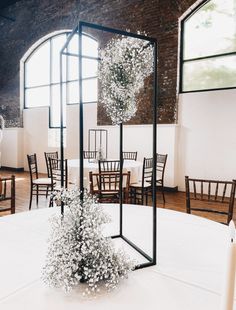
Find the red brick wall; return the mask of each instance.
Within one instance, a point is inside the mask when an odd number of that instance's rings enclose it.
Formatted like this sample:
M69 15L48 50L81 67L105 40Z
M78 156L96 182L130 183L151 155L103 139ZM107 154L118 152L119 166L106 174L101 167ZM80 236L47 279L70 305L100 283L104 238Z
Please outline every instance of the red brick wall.
M178 36L178 19L196 0L79 0L22 0L2 11L2 14L8 15L16 18L16 22L11 22L0 18L1 35L0 40L0 114L3 114L7 120L9 126L19 126L21 122L21 116L19 98L19 63L21 58L30 46L36 41L45 35L56 30L73 28L79 19L125 30L128 29L132 32L143 31L150 36L157 38L158 44L158 59L159 111L159 123L172 123L176 122L177 116L177 104L176 100L177 88ZM139 114L134 123L148 123L152 113L145 114L149 109L145 104L148 100L144 97L139 99ZM99 123L103 123L107 121L100 112L99 115Z

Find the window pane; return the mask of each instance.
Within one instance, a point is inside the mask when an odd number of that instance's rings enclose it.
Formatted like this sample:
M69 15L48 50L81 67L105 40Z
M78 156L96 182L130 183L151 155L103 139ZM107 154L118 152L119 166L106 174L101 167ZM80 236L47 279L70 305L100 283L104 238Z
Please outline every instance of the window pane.
M82 54L87 56L98 57L98 45L97 41L86 35L83 35L82 37L82 41L83 49ZM75 54L78 54L78 34L75 34L72 38L68 45L68 52Z
M77 57L72 56L68 56L68 81L75 80L77 79L78 81L78 66L79 58Z
M82 62L82 66L83 70L82 77L85 78L93 77L97 76L98 62L97 60L85 59L83 59Z
M36 88L28 89L25 90L25 105L27 108L32 107L49 106L50 102L50 90L49 86L45 86L47 87L40 87Z
M79 85L78 81L74 81L76 82L68 82L67 85L67 102L68 104L72 104L79 103Z
M59 82L60 80L60 52L62 48L66 41L66 34L62 34L64 35L59 35L51 39L53 40L51 41L52 47L52 70L52 83ZM66 78L66 56L62 57L63 61L63 73L64 81Z
M83 81L83 102L96 102L97 100L97 79L90 79L92 80L87 80Z
M236 0L212 0L207 3L191 16L184 23L184 59L188 59L231 52L236 51Z
M228 56L224 57L220 57L195 61L188 62L184 63L183 70L183 91L187 91L198 90L219 88L236 87L236 56Z
M83 102L96 102L97 100L97 79L95 78L96 79L87 80L83 81L82 85L83 89ZM68 82L67 85L67 103L70 104L75 104L79 103L79 85L78 81L74 81L76 82Z
M50 126L53 127L60 127L60 85L53 85L51 89L51 97L50 116ZM65 100L64 100L63 111L64 115L63 119L64 125L65 127L66 121L66 107ZM63 95L64 93L64 97L65 99L65 85L64 83Z
M98 61L96 60L86 59L82 59L82 66L83 70L82 74L82 78L88 78L97 76ZM68 79L69 81L74 80L78 80L79 73L78 64L78 59L77 57L69 56L68 59Z
M26 62L25 65L25 86L28 87L34 86L45 85L49 84L50 80L50 43L48 40L47 42L39 46Z
M82 38L82 48L83 46L82 55L83 55L95 57L98 57L98 42L90 37L85 35L83 35Z
M69 53L78 54L78 36L79 35L75 34L70 41L68 45L68 51Z

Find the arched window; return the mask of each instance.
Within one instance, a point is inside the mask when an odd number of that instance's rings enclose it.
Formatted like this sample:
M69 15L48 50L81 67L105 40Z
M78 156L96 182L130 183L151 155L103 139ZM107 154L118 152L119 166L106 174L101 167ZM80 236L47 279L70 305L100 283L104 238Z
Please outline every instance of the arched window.
M180 92L210 90L232 88L236 88L236 0L212 0L206 2L183 20L181 30L181 50L180 73Z
M24 61L24 108L49 107L50 111L49 116L49 126L55 128L60 127L60 52L70 32L58 33L47 38L38 44L36 42L36 47L29 53ZM97 101L97 82L98 46L97 41L88 35L83 35L83 54L86 56L91 56L92 59L85 59L83 65L83 103L93 103ZM78 100L79 96L78 91L78 56L78 36L74 36L68 47L68 52L75 56L69 57L63 56L63 84L66 104L78 104Z

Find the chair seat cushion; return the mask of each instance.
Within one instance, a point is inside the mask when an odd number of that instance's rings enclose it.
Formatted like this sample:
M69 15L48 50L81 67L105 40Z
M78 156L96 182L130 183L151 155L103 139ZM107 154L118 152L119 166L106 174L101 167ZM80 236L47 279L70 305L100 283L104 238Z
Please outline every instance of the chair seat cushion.
M138 188L142 188L142 183L140 180L139 182L133 183L130 184L131 189L133 187ZM148 182L144 182L144 188L151 187L151 184Z
M33 179L33 184L40 185L51 185L51 179L49 178L39 178L34 180Z

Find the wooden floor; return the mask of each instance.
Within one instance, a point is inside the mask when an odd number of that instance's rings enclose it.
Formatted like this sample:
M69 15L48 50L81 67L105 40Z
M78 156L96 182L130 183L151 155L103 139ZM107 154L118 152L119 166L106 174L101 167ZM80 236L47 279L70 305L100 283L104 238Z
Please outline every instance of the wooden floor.
M30 185L29 172L13 172L5 170L0 170L0 176L11 176L13 173L16 177L16 212L23 212L29 210L29 205ZM157 207L169 209L182 212L186 212L185 203L185 192L165 192L166 202L167 203L163 204L162 195L159 193L157 193ZM39 204L37 208L36 204L35 197L33 198L32 205L32 210L38 208L43 208L48 207L49 203L48 199L43 196L39 196ZM215 218L210 216L207 218L214 220L224 222L224 218ZM0 216L6 215L4 213L0 213ZM236 219L236 213L234 216L234 222Z

